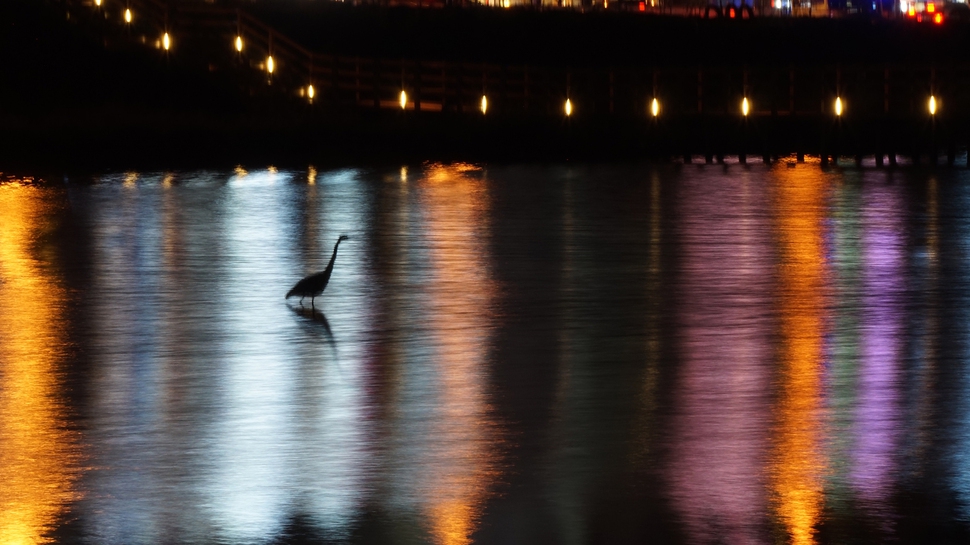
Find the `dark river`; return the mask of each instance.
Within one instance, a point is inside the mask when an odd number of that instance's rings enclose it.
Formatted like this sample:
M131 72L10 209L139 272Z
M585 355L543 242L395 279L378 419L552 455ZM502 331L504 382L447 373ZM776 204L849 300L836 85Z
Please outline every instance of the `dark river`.
M309 543L662 544L970 543L970 170L822 168L812 164L676 166L418 164L385 169L134 172L40 183L10 179L0 184L0 544L298 544ZM341 243L329 287L313 304L283 297L301 277L325 268L340 234L351 238Z

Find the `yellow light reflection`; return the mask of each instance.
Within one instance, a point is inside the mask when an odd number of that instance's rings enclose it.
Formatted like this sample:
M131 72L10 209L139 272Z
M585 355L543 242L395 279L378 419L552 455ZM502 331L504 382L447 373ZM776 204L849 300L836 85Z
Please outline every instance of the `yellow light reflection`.
M0 186L0 217L4 218L0 234L0 392L0 543L19 544L49 543L47 536L66 512L67 505L78 496L72 487L79 472L79 458L75 434L66 430L66 410L59 401L59 377L65 356L63 331L69 329L64 322L64 302L67 292L51 263L37 255L43 253L42 236L51 229L59 206L47 190L33 187Z
M774 443L771 474L776 510L794 545L814 544L815 529L821 515L824 497L823 482L825 466L822 450L822 381L824 352L826 265L823 233L825 198L824 179L810 170L785 170L776 190L776 213L782 257L780 272L780 327L782 344L781 359L780 397L776 411L779 417Z
M317 171L313 165L310 165L308 169L308 185L315 185L317 175Z
M435 473L423 488L429 495L424 499L433 540L437 544L462 545L470 543L491 487L498 474L497 427L489 408L487 370L487 338L490 325L489 309L495 296L495 286L490 278L486 233L488 200L484 185L467 176L467 165L446 166L434 165L427 172L424 202L428 214L429 254L432 271L430 298L434 310L431 322L436 347L440 400L436 418Z

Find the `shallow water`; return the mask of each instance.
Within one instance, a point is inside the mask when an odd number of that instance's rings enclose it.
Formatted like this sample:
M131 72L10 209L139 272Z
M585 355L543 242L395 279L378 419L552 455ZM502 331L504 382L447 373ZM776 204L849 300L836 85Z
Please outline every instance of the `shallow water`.
M960 169L820 169L817 165L641 166L502 166L425 164L391 169L130 173L44 184L0 183L0 543L180 544L185 543L796 543L968 542L970 526L970 172ZM325 267L340 233L352 237L340 246L330 285L313 304L282 297L298 279Z

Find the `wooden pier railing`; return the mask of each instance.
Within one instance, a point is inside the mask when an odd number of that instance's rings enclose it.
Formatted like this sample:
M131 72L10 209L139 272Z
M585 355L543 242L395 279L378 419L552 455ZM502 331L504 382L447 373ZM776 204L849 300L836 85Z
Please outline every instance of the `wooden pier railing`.
M404 110L481 117L482 96L488 97L488 116L526 118L564 118L567 98L573 107L571 119L599 119L658 124L650 107L655 98L666 127L675 123L709 131L705 120L765 120L761 126L785 127L787 132L819 129L823 142L828 125L854 125L858 137L884 138L886 131L899 133L929 125L950 142L967 140L964 128L970 120L970 64L932 62L849 64L746 64L743 60L702 62L692 66L671 66L650 60L636 66L571 66L451 62L429 59L369 58L326 54L310 50L242 10L201 3L168 3L164 0L102 0L99 7L91 0L60 0L75 10L101 10L108 20L123 25L121 13L127 8L134 12L132 35L147 36L148 45L164 32L171 34L173 55L189 54L224 58L230 50L248 69L266 71L267 84L294 100L311 100L318 104L344 108L375 109L402 109L401 94L405 92ZM183 51L178 44L191 35L206 35L219 51ZM242 40L242 52L233 50L237 38ZM773 130L764 129L762 139L770 139ZM268 72L268 58L272 57L273 72ZM741 111L745 98L751 111ZM836 113L836 98L841 102L842 110ZM931 97L937 108L930 112Z

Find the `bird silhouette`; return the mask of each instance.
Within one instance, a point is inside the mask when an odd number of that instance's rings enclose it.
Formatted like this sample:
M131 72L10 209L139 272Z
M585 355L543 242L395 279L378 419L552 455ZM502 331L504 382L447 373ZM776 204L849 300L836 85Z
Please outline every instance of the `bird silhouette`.
M342 235L338 238L334 247L332 256L325 270L308 276L300 280L292 289L288 291L285 297L287 299L294 296L301 296L300 303L302 307L304 297L311 296L311 308L314 304L314 298L322 293L327 286L332 273L339 245L341 241L350 239L347 235Z

